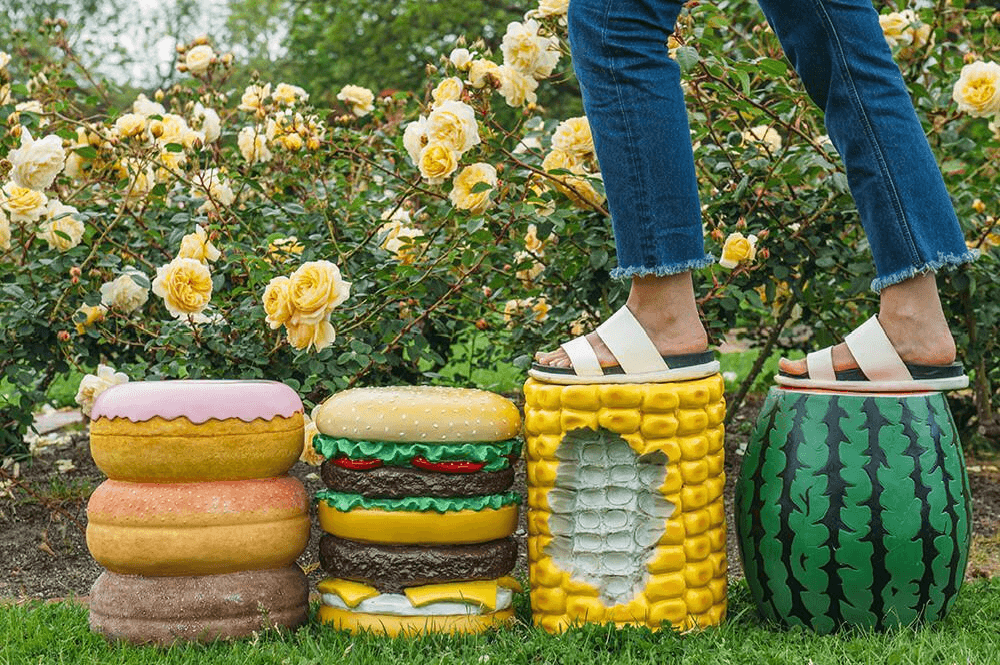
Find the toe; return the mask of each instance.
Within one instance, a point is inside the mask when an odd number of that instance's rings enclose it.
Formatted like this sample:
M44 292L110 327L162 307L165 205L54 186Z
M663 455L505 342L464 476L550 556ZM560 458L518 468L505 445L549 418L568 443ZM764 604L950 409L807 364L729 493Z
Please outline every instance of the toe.
M807 364L805 359L796 360L792 360L785 358L781 358L779 362L779 370L784 373L792 376L799 375L807 374Z

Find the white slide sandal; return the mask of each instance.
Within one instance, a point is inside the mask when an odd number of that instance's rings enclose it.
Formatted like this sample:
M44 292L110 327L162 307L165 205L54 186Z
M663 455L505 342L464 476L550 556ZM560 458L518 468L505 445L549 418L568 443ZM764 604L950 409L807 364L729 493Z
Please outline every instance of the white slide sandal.
M627 307L623 306L595 331L614 356L618 365L602 367L590 343L582 336L561 345L573 367L562 368L533 363L528 375L539 381L566 385L581 384L614 384L682 381L707 377L719 372L719 363L712 352L661 356L641 325Z

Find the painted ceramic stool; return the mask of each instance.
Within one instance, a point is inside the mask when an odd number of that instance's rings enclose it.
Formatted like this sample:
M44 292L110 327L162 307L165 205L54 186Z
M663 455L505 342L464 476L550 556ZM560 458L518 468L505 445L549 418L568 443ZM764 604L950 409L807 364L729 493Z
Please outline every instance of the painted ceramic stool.
M962 583L969 550L971 515L965 466L954 422L942 393L840 393L773 388L767 398L745 455L736 493L735 519L744 570L756 607L765 618L826 633L845 625L878 628L942 618L951 606Z
M295 562L307 545L310 527L307 495L300 481L286 474L303 450L303 405L294 390L280 383L264 381L159 381L126 383L108 389L95 400L90 431L92 456L109 479L94 491L88 504L87 544L92 556L107 569L92 586L90 605L90 629L105 636L132 642L168 645L176 641L211 641L249 636L265 626L298 627L308 618L308 581Z
M525 428L528 486L528 550L534 623L553 633L583 622L684 629L719 624L726 610L726 539L723 498L724 476L723 425L725 406L720 375L692 381L622 385L555 385L529 379L525 385Z

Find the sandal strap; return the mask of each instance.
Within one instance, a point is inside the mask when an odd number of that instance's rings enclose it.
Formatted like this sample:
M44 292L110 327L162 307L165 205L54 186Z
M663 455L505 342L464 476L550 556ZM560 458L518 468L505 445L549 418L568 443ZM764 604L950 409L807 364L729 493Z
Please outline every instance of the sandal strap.
M806 360L808 374L809 378L814 380L831 381L837 380L832 359L832 347L826 347L808 354Z
M869 381L910 381L912 377L908 369L899 356L875 315L864 323L845 337L845 342L863 372Z
M598 335L615 357L625 374L637 374L670 369L641 325L626 306L623 306L596 329Z
M579 376L603 376L603 371L601 367L597 356L591 345L585 338L581 336L562 344L561 347L567 355L572 365L574 372Z

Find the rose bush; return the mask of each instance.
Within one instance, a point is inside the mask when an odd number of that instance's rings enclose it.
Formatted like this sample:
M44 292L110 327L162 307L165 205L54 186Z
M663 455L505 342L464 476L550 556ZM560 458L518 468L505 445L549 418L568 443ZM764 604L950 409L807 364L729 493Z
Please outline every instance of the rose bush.
M436 381L456 345L484 335L490 343L474 359L481 367L521 357L587 331L623 302L626 291L607 279L615 260L603 188L586 117L553 117L537 103L539 86L565 85L572 64L565 34L565 1L543 0L522 19L509 25L495 54L471 35L428 67L424 89L382 95L344 81L336 93L304 89L291 83L261 79L235 89L229 79L233 58L202 38L180 50L177 84L139 96L129 108L107 109L100 90L66 58L30 60L20 52L0 71L0 182L0 324L4 331L0 416L6 447L17 445L49 381L72 367L94 376L80 390L84 402L112 380L185 377L268 378L288 382L310 405L334 390L357 385ZM724 7L695 3L684 12L669 47L683 69L700 180L708 250L727 263L705 269L695 280L713 343L735 327L759 342L763 357L778 344L810 349L831 343L875 311L871 263L841 167L822 125L756 6L740 0ZM942 278L947 307L956 324L961 359L974 374L975 386L955 414L991 431L1000 380L1000 285L997 281L997 173L1000 151L994 70L1000 60L1000 14L955 3L888 16L883 22L952 193L970 245L984 252L979 262ZM60 23L44 26L55 46L66 43ZM733 401L759 377L759 363Z

